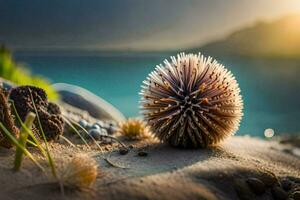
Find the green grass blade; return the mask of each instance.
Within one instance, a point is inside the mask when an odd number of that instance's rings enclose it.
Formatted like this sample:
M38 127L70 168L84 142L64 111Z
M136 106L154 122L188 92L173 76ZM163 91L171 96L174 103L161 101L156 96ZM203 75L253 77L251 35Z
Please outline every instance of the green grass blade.
M44 157L48 157L47 156L46 152L39 141L36 137L32 132L30 128L29 130L22 121L17 111L15 106L14 101L10 100L9 101L11 104L13 108L15 114L19 123L21 124L21 128L25 130L33 140L34 141L27 142L33 145L34 146L35 146L40 150Z
M79 132L73 125L72 122L71 122L64 116L62 116L65 122L71 127L74 132L75 130L75 132L85 144L89 149L91 148L88 143L84 138Z
M43 167L41 166L30 152L20 144L19 143L15 137L8 131L4 125L0 122L0 126L3 131L6 135L16 147L20 148L24 153L24 154L30 158L42 171L45 171Z
M46 152L48 159L49 164L51 168L52 174L56 179L57 177L57 172L56 174L55 164L53 159L50 153L48 143L42 126L37 109L35 103L31 90L29 88L31 98L36 115L40 131L41 131L43 139L44 139L46 150Z
M70 140L65 137L61 135L59 137L70 145L70 146L75 147L75 146Z
M24 153L22 149L18 147L16 147L15 161L14 164L14 170L18 171L20 169ZM18 141L20 145L24 148L26 148L26 145L28 137L28 131L27 131L23 128L21 128L20 133L19 139ZM26 116L25 123L26 127L29 129L31 129L35 118L37 116L33 113L31 112Z
M27 138L27 143L35 147L38 147L38 145L32 141L28 139Z

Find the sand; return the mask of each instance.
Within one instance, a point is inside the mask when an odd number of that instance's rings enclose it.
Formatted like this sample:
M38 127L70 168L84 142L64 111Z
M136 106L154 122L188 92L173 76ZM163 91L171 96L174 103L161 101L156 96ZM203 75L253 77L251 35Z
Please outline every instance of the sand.
M113 167L103 160L100 152L94 145L91 150L82 145L71 147L65 144L51 143L51 150L58 164L68 160L77 153L86 153L95 158L99 164L99 175L95 184L89 192L67 192L63 197L52 177L40 171L30 160L26 158L21 171L16 173L11 170L14 157L14 150L0 149L0 199L74 199L137 200L154 199L158 200L169 199L175 200L184 199L192 200L197 199L272 199L271 188L286 178L300 184L300 158L291 152L296 149L286 144L281 144L276 141L266 141L261 139L244 136L235 136L228 139L215 148L203 150L186 150L173 148L167 145L151 141L140 141L129 142L133 147L127 155L120 155L117 146L105 145L105 154L112 162L126 168L119 168ZM256 195L250 190L245 181L253 177L262 180L266 185L266 191L261 195ZM142 150L149 154L143 157L137 155ZM33 149L31 151L43 160L37 151ZM291 191L286 193L292 195Z

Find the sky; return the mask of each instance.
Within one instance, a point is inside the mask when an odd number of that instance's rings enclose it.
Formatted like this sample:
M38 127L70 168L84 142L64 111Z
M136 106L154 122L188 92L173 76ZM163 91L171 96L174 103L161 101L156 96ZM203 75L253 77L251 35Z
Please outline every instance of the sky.
M12 48L58 48L116 50L165 50L199 46L213 40L220 38L241 27L250 25L259 20L271 20L286 15L300 13L300 0L184 0L78 0L0 0L0 42Z

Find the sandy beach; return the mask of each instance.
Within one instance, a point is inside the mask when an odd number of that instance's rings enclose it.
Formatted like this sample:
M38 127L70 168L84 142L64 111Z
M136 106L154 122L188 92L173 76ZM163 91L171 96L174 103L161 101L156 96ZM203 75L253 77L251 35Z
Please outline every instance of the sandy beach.
M217 147L205 150L185 150L173 148L153 141L131 142L132 148L128 154L120 155L117 146L104 145L105 155L109 154L110 161L124 168L113 167L103 160L98 149L93 146L90 150L81 145L74 147L56 143L51 144L51 150L58 164L70 159L77 153L86 153L95 158L99 165L99 175L93 188L88 192L70 192L62 196L57 183L51 183L51 179L44 174L26 157L24 166L20 172L11 171L14 155L14 150L0 149L0 171L1 197L8 199L103 199L111 200L128 199L136 200L153 199L272 199L272 189L287 179L293 183L295 188L299 190L300 172L300 158L284 150L292 148L288 144L283 145L275 141L266 141L256 138L235 136L230 138ZM246 183L249 178L256 178L265 183L265 193L256 196ZM147 151L147 156L137 156L140 151ZM36 152L36 157L41 157Z

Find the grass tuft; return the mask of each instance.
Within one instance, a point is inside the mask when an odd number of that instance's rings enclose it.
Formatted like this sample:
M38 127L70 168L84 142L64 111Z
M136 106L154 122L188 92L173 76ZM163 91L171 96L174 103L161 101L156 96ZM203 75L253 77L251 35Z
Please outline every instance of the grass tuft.
M45 171L45 169L41 166L30 152L23 146L19 142L12 134L12 133L9 132L4 125L0 122L0 127L6 135L15 146L23 151L23 153L31 159L42 171Z
M37 147L40 150L44 157L48 157L47 156L45 149L42 146L40 142L32 132L31 130L27 128L27 127L22 121L19 115L15 106L14 101L10 100L9 100L13 108L14 112L15 115L18 121L21 125L21 128L25 130L26 130L26 131L29 135L33 141L29 140L27 142L32 145Z
M78 154L68 163L63 168L60 172L59 175L59 181L63 192L63 188L66 187L70 189L74 189L83 191L89 188L95 183L98 173L97 166L98 168L98 166L95 160L88 156L84 154Z
M140 119L134 118L129 118L129 119L125 121L120 123L119 128L119 133L129 139L136 140L150 138L151 136L151 134L148 127L145 122Z
M23 158L24 151L20 148L17 146L15 155L14 170L19 171ZM25 149L26 148L26 144L28 139L29 131L28 131L23 128L21 128L19 137L18 141L21 146ZM36 116L34 113L30 112L26 117L25 121L24 123L26 127L30 130L31 129Z

